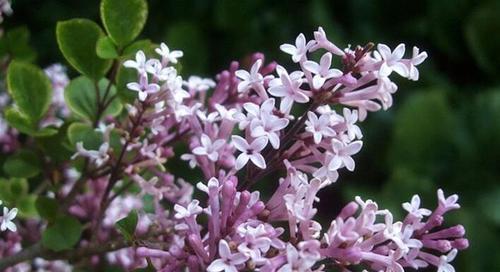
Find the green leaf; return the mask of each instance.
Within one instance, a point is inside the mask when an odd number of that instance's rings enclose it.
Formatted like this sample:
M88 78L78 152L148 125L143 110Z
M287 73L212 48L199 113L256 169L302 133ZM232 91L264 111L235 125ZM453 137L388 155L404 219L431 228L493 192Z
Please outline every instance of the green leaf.
M95 85L93 81L87 77L81 76L71 81L65 90L64 94L66 103L72 112L83 118L91 121L95 120L98 109ZM114 116L118 115L122 109L122 105L119 99L115 98L109 105L100 117L109 116L109 115ZM104 78L99 81L98 86L101 101L104 97L110 81ZM109 99L116 94L116 87L112 85L106 98Z
M15 61L13 61L9 66L7 73L7 79L8 89L13 99L21 112L25 114L34 123L38 122L43 116L48 109L51 100L52 92L52 88L49 79L41 69L31 64Z
M117 228L124 237L129 241L131 241L134 235L135 230L137 225L138 218L138 214L135 210L130 212L128 216L116 222L116 226Z
M36 53L33 49L29 44L29 39L30 35L29 30L25 27L18 27L8 31L0 40L0 55L3 56L8 54L10 59L20 60L28 62L32 62L36 57Z
M106 59L114 59L118 57L119 55L115 46L111 38L106 36L99 39L97 44L96 51L97 55L101 58Z
M10 107L12 108L8 108L5 112L5 118L10 126L11 126L23 133L30 134L30 135L35 133L36 131L36 127L26 115L22 113L17 109Z
M73 19L68 21L58 22L56 29L57 42L62 53L68 62L77 70L81 73L95 80L97 80L104 76L111 66L112 62L109 60L105 60L98 57L96 53L96 48L98 40L102 37L104 37L104 33L98 25L92 21L85 19Z
M22 218L28 218L39 217L35 205L36 200L36 196L34 195L27 195L23 196L17 196L16 205L19 211L19 217Z
M35 205L39 215L45 219L49 221L53 221L56 217L58 213L58 203L56 199L43 196L39 196L36 200Z
M102 138L101 134L94 129L89 125L82 123L74 123L69 126L68 131L68 138L70 143L73 147L79 142L83 142L83 145L85 148L94 150L98 149L102 142Z
M119 46L125 46L134 40L141 32L146 22L148 10L147 3L145 0L102 0L100 8L101 18L105 28L112 40Z
M18 152L11 156L7 159L3 166L4 171L11 177L26 178L30 178L35 176L39 174L41 169L41 165L40 161L38 157L34 152L27 150L19 150Z
M57 218L53 225L49 226L42 235L42 245L45 247L55 251L59 251L72 248L79 240L82 232L82 226L78 220L73 217L66 216L62 216Z

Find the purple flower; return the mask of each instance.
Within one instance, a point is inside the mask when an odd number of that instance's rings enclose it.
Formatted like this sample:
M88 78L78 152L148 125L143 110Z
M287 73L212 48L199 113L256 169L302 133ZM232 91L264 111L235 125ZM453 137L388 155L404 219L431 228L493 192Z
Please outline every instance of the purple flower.
M263 156L259 153L264 149L267 144L267 139L264 137L260 137L253 140L250 144L243 138L234 134L231 138L233 144L236 149L242 152L237 158L235 168L238 170L242 168L246 165L249 160L255 165L260 168L265 169L266 167L266 163Z

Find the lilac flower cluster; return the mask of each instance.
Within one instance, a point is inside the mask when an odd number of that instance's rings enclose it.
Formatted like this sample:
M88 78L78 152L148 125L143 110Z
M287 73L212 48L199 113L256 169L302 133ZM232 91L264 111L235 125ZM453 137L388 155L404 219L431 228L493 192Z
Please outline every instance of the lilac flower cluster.
M162 59L148 58L142 51L138 52L135 59L123 64L138 71L138 81L128 84L129 89L138 92L138 102L128 107L131 124L122 140L127 150L137 149L137 157L126 170L132 181L157 201L165 199L174 205L174 213L165 213L163 205L156 205L151 225L169 231L160 237L163 243L139 246L135 252L137 258L148 258L157 269L163 271L177 271L187 267L191 271L229 271L248 270L271 271L319 271L334 266L347 271L358 264L374 271L404 271L404 267L417 269L431 265L442 271L454 271L450 263L458 251L468 247L462 226L442 227L444 214L458 207L456 194L446 199L442 191L438 191L438 206L433 212L420 207L420 198L416 195L402 207L409 212L404 221L395 221L389 210L380 210L374 201L359 199L346 205L325 231L320 223L314 220L319 191L338 180L340 169L355 170L355 163L352 157L362 149L362 133L357 123L365 119L368 112L390 108L397 86L389 77L394 73L411 80L419 80L417 67L428 55L414 46L411 58L403 58L406 45L400 44L393 51L383 44L359 47L342 50L328 40L323 29L319 28L309 42L301 33L294 43L280 46L301 69L290 72L275 62L266 64L263 54L254 54L250 71L240 69L237 61L217 76L217 83L194 76L183 82L173 66L182 55L181 51L172 51L164 44L156 51ZM180 139L186 140L191 151L181 156L193 168L199 168L208 182L199 182L196 187L208 196L193 200L192 187L182 182L176 184L172 175L161 172L162 164L174 154L168 146ZM285 172L271 198L263 199L258 191L251 191L251 186L273 173ZM94 154L82 152L76 153L90 158L99 166L107 152L101 150ZM312 52L324 51L318 63L309 57ZM332 67L333 56L339 57L343 66L339 69ZM148 181L143 177L144 171L154 174ZM300 113L296 104L304 104L306 110ZM207 91L212 88L214 93L207 99ZM279 222L286 222L286 229Z
M275 62L266 63L264 54L252 54L250 70L240 69L239 62L231 62L229 69L218 74L215 80L194 76L183 79L175 67L183 53L162 43L152 56L137 51L135 59L124 61L122 69L135 69L138 78L126 86L138 95L134 102L126 105L126 117L106 117L93 127L103 142L94 150L77 141L72 160L82 160L84 165L80 172L68 165L63 165L64 186L48 193L49 197L71 201L61 204L62 209L86 224L84 234L75 247L85 251L98 245L113 245L108 251L89 255L86 265L97 266L105 263L120 266L127 271L152 265L158 271L288 271L326 271L334 267L345 272L360 267L369 271L396 272L433 266L440 272L454 272L451 263L458 251L469 247L462 225L450 227L444 226L444 214L459 207L456 194L446 198L442 190L438 190L438 206L432 211L421 207L418 194L402 206L408 215L398 222L390 211L379 208L376 202L357 197L333 217L329 226L323 226L317 217L320 191L336 182L343 168L354 172L356 165L353 157L361 150L363 134L358 124L371 112L390 108L398 86L389 78L395 74L411 80L419 80L418 66L428 55L414 47L410 58L404 58L406 49L403 43L392 50L384 44L359 46L342 50L330 41L320 26L310 41L301 33L292 44L283 44L280 49L289 55L298 69L290 70ZM0 240L0 257L13 255L20 251L22 240L15 229L39 234L46 225L14 224L15 208L3 212L1 229L9 229ZM45 125L58 125L69 113L60 96L68 81L63 67L55 65L45 69L56 92ZM168 161L182 159L193 169L199 169L205 179L195 187L168 169ZM114 224L134 211L139 211L134 243L124 243ZM18 271L31 266L52 271L71 271L71 266L65 262L36 259L30 265L17 263ZM276 176L270 196L266 197L254 188L254 184ZM174 145L186 145L189 151L176 155ZM8 133L0 118L0 135ZM334 57L339 59L340 67L333 67Z

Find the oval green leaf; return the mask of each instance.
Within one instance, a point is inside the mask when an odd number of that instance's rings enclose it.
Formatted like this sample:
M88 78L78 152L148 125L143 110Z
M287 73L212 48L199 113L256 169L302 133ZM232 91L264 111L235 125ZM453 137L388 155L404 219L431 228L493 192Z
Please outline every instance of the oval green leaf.
M147 2L144 0L102 0L100 9L102 21L106 30L111 38L117 45L121 47L126 45L133 41L141 32L146 22L148 11Z
M59 251L72 248L79 240L82 232L82 226L78 220L73 217L66 216L62 216L57 218L53 225L49 226L42 235L42 245L47 248L55 251Z
M41 165L40 161L38 157L34 152L27 150L21 150L16 153L8 158L5 162L3 166L4 171L11 177L24 178L30 178L35 176L39 174L41 169Z
M57 23L56 31L57 41L62 53L68 62L79 72L93 79L97 80L105 75L110 68L112 63L111 61L99 58L96 53L96 48L98 40L102 37L104 37L104 33L98 25L92 21L85 19L74 19Z
M91 121L95 120L98 109L98 105L94 81L87 77L81 76L71 81L67 87L66 87L64 95L66 103L72 112L83 118ZM109 89L107 99L108 101L111 97L115 97L112 102L107 107L100 117L109 116L109 115L114 116L118 115L122 109L122 105L119 99L116 98L116 89L113 84ZM98 86L100 99L102 100L104 97L110 81L104 78L99 81Z
M41 69L31 64L15 61L13 61L9 66L7 73L7 78L8 90L19 109L23 113L34 123L39 121L47 111L51 101L52 91L51 85L49 79Z

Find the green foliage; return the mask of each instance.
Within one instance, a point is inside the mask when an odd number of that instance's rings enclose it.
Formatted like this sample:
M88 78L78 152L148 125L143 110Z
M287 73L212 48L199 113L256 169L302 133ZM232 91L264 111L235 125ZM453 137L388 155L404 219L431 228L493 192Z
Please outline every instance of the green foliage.
M6 56L12 59L29 62L34 61L36 57L36 53L29 44L29 39L30 35L29 30L25 27L18 27L10 30L6 32L0 41L0 56Z
M98 110L102 110L104 103L102 102L106 94L107 101L116 95L116 90L115 86L111 85L108 93L109 80L103 78L96 83L91 79L84 76L81 76L72 80L66 88L64 93L65 101L67 105L73 113L84 119L93 121L97 118ZM99 117L106 116L116 116L122 111L122 105L119 99L113 99L113 100L106 109ZM98 88L100 101L98 98L96 88Z
M19 212L19 217L24 218L37 218L37 213L35 207L35 196L28 193L29 189L29 185L26 179L22 178L18 178L4 179L0 178L0 199L4 201L10 205L18 208Z
M71 146L75 146L78 142L83 142L83 146L88 149L92 149L94 150L98 149L102 141L102 135L90 126L90 125L82 123L74 123L69 126L68 131L68 138L70 142Z
M56 199L43 196L39 196L36 200L35 204L38 214L43 218L51 222L51 221L55 220L58 214L58 203Z
M136 211L135 210L131 212L130 212L128 216L116 222L116 227L125 238L126 240L131 241L132 241L137 224L138 219L138 215Z
M47 248L55 251L59 251L72 248L79 240L82 232L82 226L76 218L67 216L61 216L56 218L54 223L51 225L49 225L42 235L42 245Z
M97 43L100 38L104 37L104 33L100 27L95 23L86 19L73 19L57 23L56 31L57 41L62 53L66 59L76 70L94 80L98 80L105 75L110 68L112 63L110 60L105 60L98 57L96 51Z
M96 53L100 58L107 59L114 59L118 57L119 55L115 46L112 41L110 37L106 36L102 37L98 40L96 49Z
M102 21L106 30L111 38L118 46L122 47L133 41L141 32L146 22L148 10L147 3L145 0L102 0L100 9Z
M34 152L29 150L21 149L13 155L8 157L3 166L4 171L11 177L24 178L30 178L35 176L39 174L41 170L41 163L38 157Z
M33 123L38 122L44 115L50 105L52 90L49 80L42 70L31 64L15 61L8 66L7 79L8 89L13 99L21 112Z

